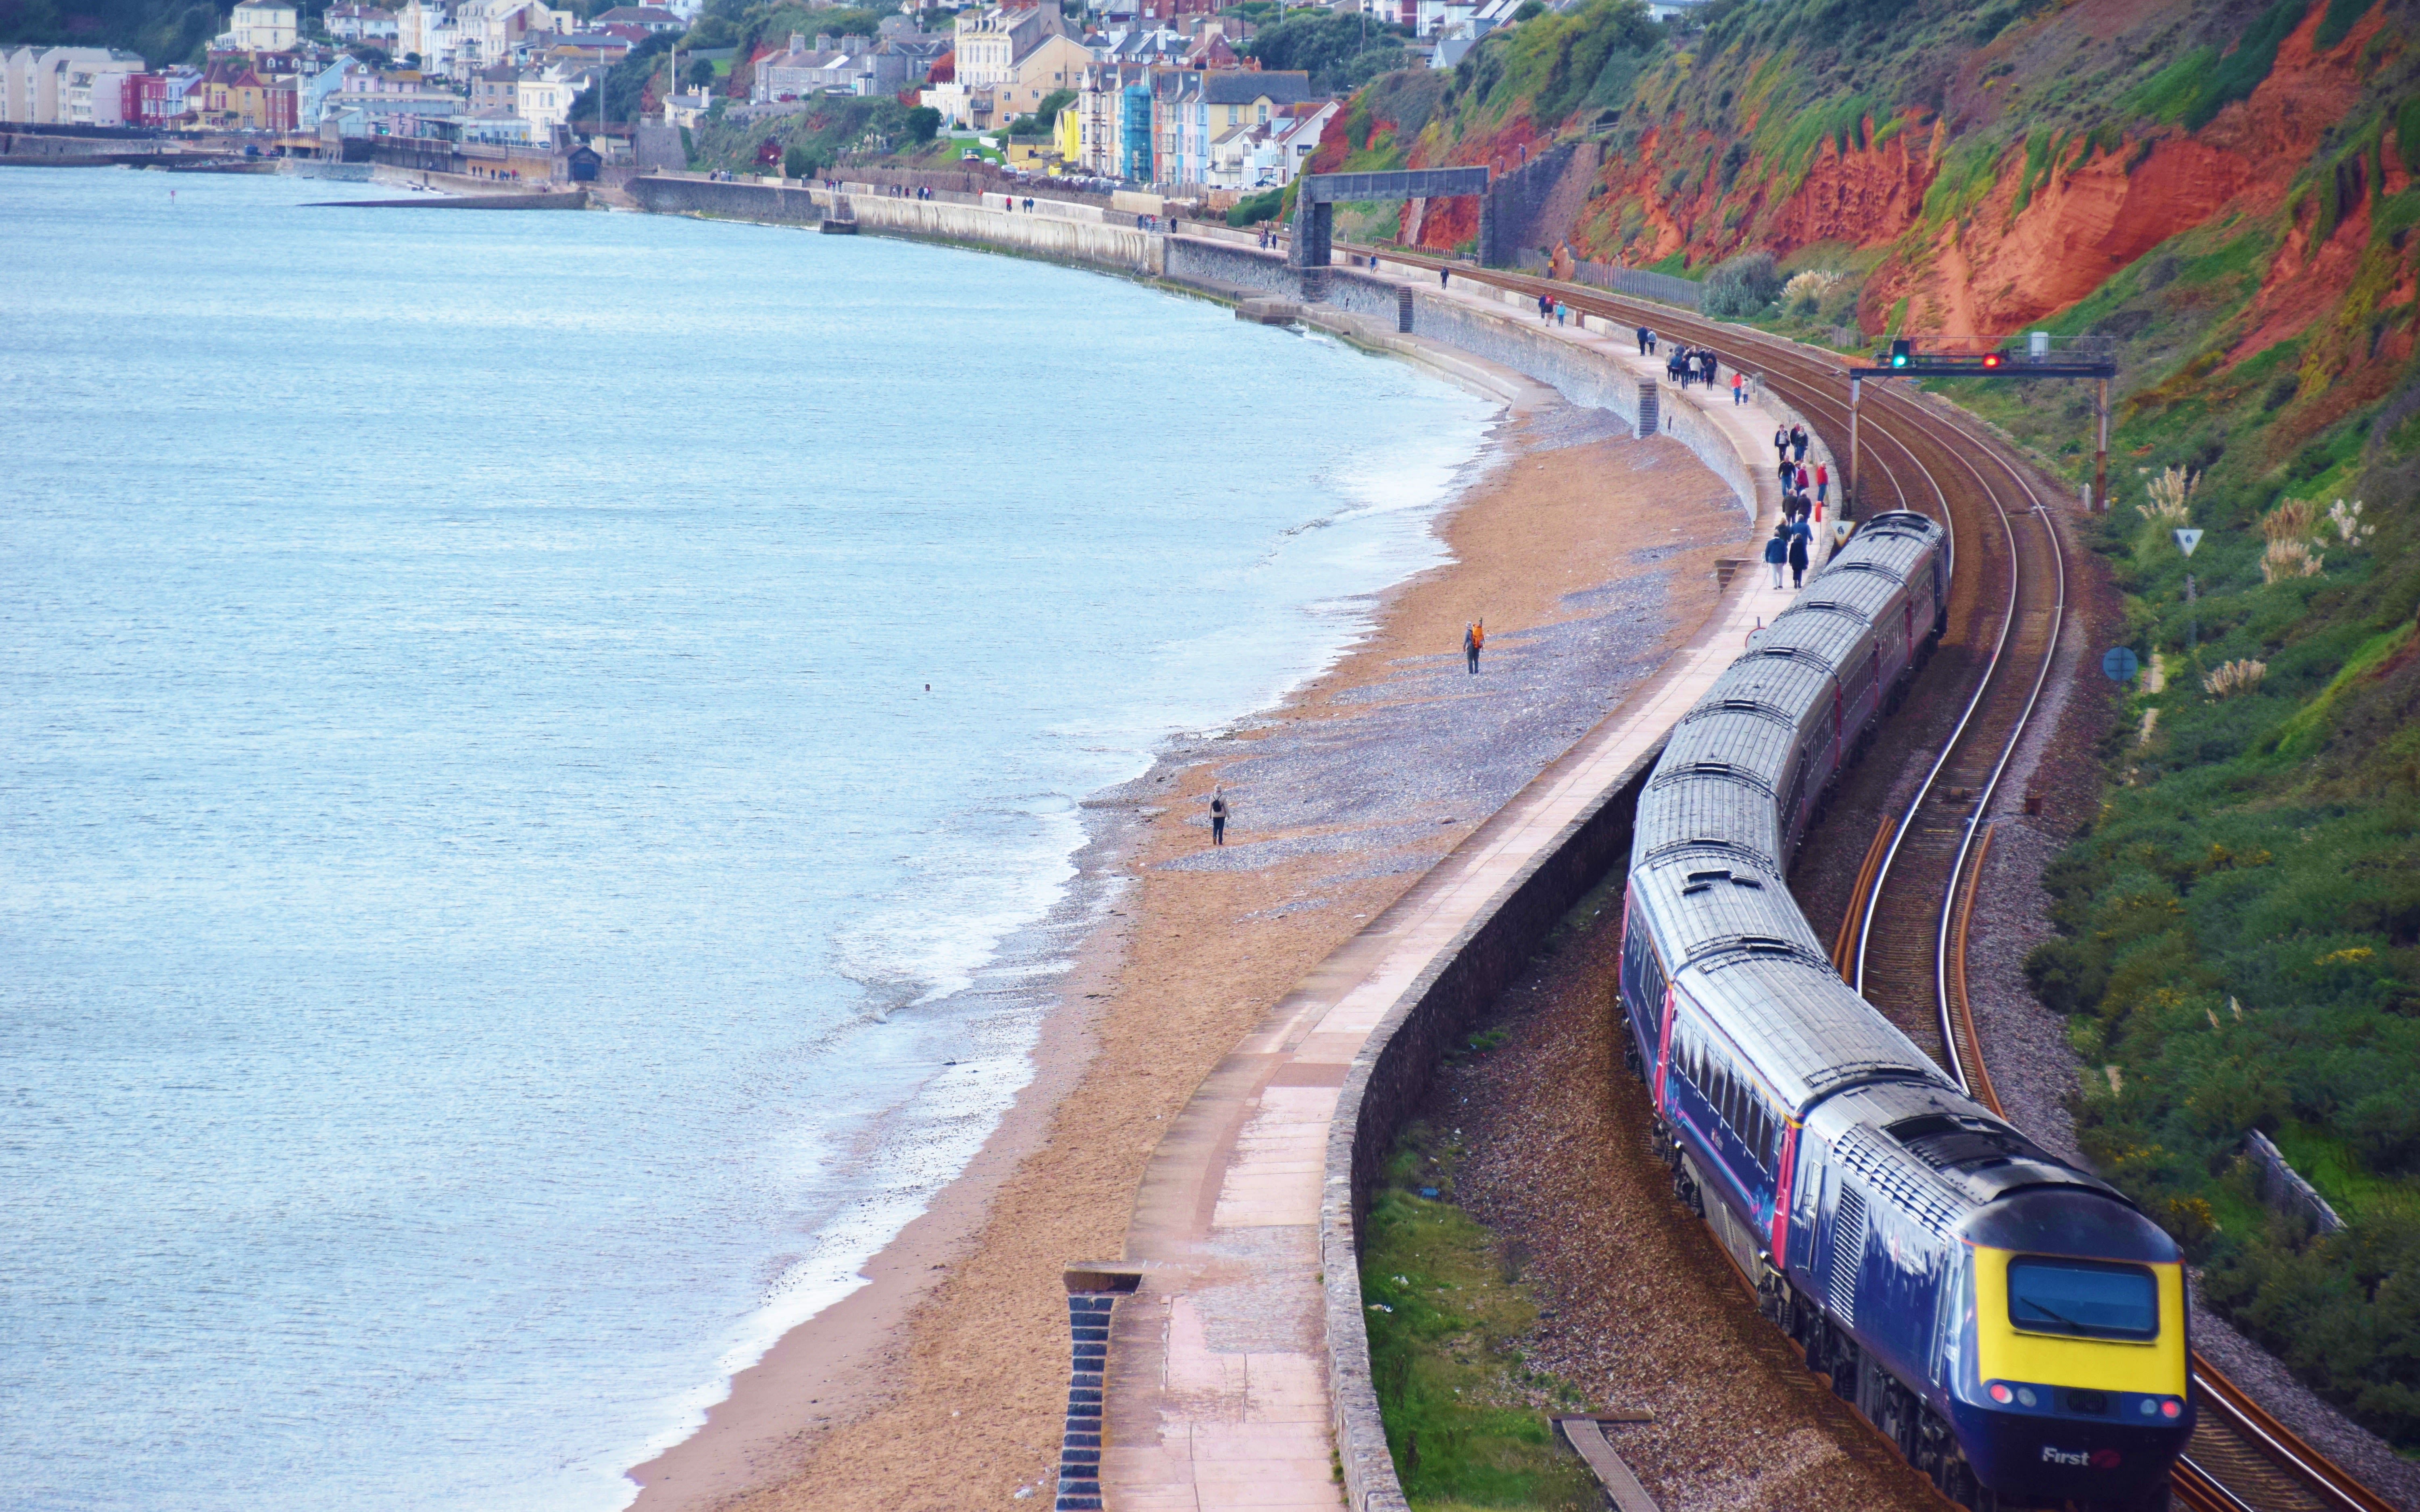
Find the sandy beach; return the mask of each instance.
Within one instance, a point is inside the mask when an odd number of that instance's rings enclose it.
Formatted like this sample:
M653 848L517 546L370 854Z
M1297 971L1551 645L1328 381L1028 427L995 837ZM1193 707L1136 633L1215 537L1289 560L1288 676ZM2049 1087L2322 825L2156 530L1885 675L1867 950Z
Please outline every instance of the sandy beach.
M1745 554L1745 520L1725 487L1675 441L1634 439L1608 418L1524 383L1435 528L1452 560L1395 587L1372 607L1371 633L1276 712L1169 751L1143 779L1091 799L1094 834L1082 863L1119 887L1111 917L1085 944L1036 1048L1036 1075L974 1163L866 1269L870 1284L783 1337L689 1441L635 1470L642 1509L937 1509L1048 1501L1066 1381L1065 1266L1120 1257L1145 1158L1206 1072L1296 982L1587 731L1699 625L1714 601L1714 558ZM1228 846L1210 848L1207 802L1220 785L1235 808ZM1483 618L1488 645L1477 676L1463 665L1463 626Z

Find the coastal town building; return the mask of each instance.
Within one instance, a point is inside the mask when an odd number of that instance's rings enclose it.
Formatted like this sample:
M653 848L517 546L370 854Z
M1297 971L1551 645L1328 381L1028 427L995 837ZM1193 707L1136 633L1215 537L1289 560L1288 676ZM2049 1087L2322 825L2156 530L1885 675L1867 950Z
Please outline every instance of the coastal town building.
M622 5L612 8L592 18L590 24L599 28L623 25L636 26L648 33L686 31L687 22L671 10L660 7Z
M1093 62L1081 72L1076 103L1069 108L1078 119L1078 151L1075 159L1084 173L1099 177L1148 179L1150 176L1150 85L1153 65L1150 61L1110 61Z
M1211 145L1234 127L1265 124L1280 106L1303 103L1314 98L1305 70L1156 70L1153 80L1153 182L1182 188L1210 185Z
M0 120L14 124L65 124L70 120L70 74L114 71L121 77L143 71L143 60L134 54L106 48L82 47L44 47L28 45L0 52Z
M241 0L232 8L228 33L224 35L234 50L243 52L282 52L293 48L297 39L297 7L276 0Z
M1267 117L1228 128L1212 141L1206 181L1209 187L1253 191L1285 187L1308 163L1318 147L1326 128L1342 109L1339 100L1313 100L1277 106Z
M323 26L330 38L342 42L357 42L389 46L398 39L398 20L394 10L365 4L348 3L330 6L322 16Z
M1039 5L1017 8L998 7L960 12L954 26L953 80L922 92L920 103L938 109L954 127L985 129L1033 111L1045 98L1057 90L1075 90L1094 54L1067 31L1067 21L1055 6Z
M855 94L855 79L864 70L863 58L873 51L870 38L817 36L811 47L803 34L791 33L786 48L758 59L751 94L751 102L765 103L793 100L830 91Z

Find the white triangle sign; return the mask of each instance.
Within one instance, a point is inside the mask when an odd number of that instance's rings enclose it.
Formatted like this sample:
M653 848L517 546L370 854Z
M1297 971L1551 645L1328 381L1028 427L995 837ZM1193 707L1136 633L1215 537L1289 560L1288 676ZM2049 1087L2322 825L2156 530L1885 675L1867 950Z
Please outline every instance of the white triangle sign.
M2190 558L2205 532L2201 528L2179 528L2174 531L2174 538L2184 555Z

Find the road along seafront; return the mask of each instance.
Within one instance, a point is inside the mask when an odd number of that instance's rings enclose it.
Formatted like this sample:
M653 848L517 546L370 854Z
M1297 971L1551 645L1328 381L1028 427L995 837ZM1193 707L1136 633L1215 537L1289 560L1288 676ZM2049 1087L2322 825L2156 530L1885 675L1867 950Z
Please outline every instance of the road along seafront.
M1657 395L1655 440L1632 439L1639 393L1661 374L1604 331L1549 326L1472 288L1418 288L1412 334L1391 318L1411 278L1335 271L1331 303L1306 307L1307 323L1429 365L1507 402L1490 454L1440 530L1455 559L1386 594L1371 637L1268 719L1170 751L1150 775L1091 804L1100 822L1085 865L1125 880L1116 918L1084 948L1036 1053L1037 1076L968 1172L867 1268L870 1284L784 1338L685 1443L635 1471L646 1506L942 1508L1056 1495L1067 1381L1066 1267L1104 1259L1126 1262L1140 1286L1113 1314L1099 1488L1071 1473L1067 1499L1119 1506L1336 1505L1338 1458L1357 1504L1397 1505L1368 1380L1351 1241L1356 1146L1384 1148L1418 1044L1495 966L1563 887L1586 887L1621 783L1755 625L1788 602L1759 569L1717 578L1771 528L1779 496L1763 455L1776 412ZM1228 297L1290 291L1282 264L1215 235L1148 238L1124 271ZM878 198L856 207L863 230L912 235L1049 256L1047 218L954 206L946 235L876 225ZM1204 808L1221 786L1237 810L1227 848L1209 848ZM1483 617L1489 633L1479 674L1465 671L1462 629ZM752 196L720 195L706 213L749 219Z

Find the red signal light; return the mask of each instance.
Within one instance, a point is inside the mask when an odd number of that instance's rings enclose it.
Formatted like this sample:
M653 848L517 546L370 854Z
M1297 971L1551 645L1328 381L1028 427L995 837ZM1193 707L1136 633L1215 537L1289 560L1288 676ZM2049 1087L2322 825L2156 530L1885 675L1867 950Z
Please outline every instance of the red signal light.
M1993 1381L1989 1388L1989 1395L1996 1403L2007 1404L2012 1400L2012 1393L2007 1384Z
M2172 1420L2180 1416L2181 1409L2181 1404L2174 1399L2166 1399L2161 1404L2163 1414L2167 1418Z
M1982 365L1987 369L1996 369L2002 365L2004 359L2003 354L1997 351L1985 353L1982 360Z

